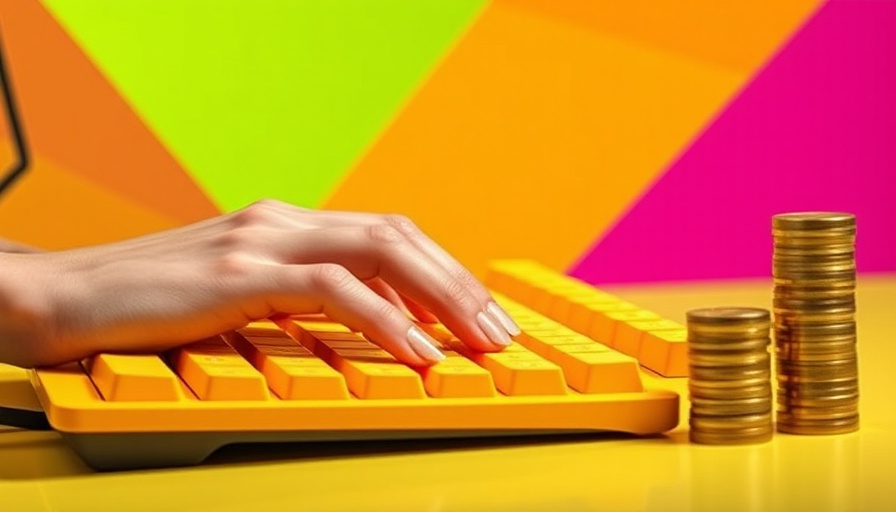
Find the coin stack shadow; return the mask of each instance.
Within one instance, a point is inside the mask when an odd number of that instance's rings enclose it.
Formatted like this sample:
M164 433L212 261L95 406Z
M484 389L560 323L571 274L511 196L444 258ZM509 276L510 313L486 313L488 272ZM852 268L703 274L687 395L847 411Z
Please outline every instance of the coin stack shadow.
M772 217L774 245L773 266L774 289L775 345L778 387L777 400L777 431L794 434L838 434L856 431L859 427L858 403L859 399L858 379L855 287L856 281L855 248L856 226L854 214L813 212L779 214Z
M771 439L774 431L772 416L771 361L768 349L770 345L771 316L768 310L755 308L706 308L688 311L687 316L689 363L690 425L689 435L691 442L703 444L747 444L764 442Z

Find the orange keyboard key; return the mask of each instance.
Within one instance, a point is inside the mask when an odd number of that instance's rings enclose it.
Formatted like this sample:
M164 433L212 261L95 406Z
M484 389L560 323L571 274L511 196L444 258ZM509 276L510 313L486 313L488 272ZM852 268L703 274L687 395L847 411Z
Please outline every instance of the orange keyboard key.
M245 337L235 334L227 338L231 345L259 371L264 375L271 390L281 398L289 400L328 399L349 399L349 393L343 376L307 349L282 333L282 337Z
M615 335L613 341L613 345L616 350L625 354L637 357L639 353L644 334L647 331L679 330L684 327L680 324L670 320L660 318L657 320L643 320L623 321L617 324Z
M519 343L527 348L543 357L547 357L554 345L582 344L595 344L595 342L586 336L575 332L570 329L552 329L530 329L523 332L518 338Z
M611 301L600 299L593 301L574 302L571 306L569 317L568 325L576 331L590 336L598 341L604 342L604 340L594 337L591 333L592 326L595 322L595 317L604 315L611 312L624 311L637 311L639 308L633 304L618 299Z
M98 354L86 361L86 369L91 379L106 401L162 401L177 400L183 397L177 377L165 363L157 355Z
M571 336L540 336L530 334L520 337L520 342L562 368L567 383L574 389L582 393L598 393L639 391L643 389L638 372L637 360L623 356L583 335L577 333Z
M606 304L616 302L620 302L618 298L612 295L594 290L578 291L566 294L563 299L554 302L548 314L549 317L568 326L581 333L586 332L590 321L590 312L587 308L587 304Z
M450 350L443 350L446 359L433 366L418 369L423 379L424 388L430 396L440 398L481 397L487 397L496 395L495 386L491 373L468 359Z
M496 388L506 395L558 395L567 393L567 388L561 368L554 364L514 343L502 352L490 353L474 352L456 341L451 343L451 348L465 357L473 361L491 373Z
M644 390L640 377L638 363L636 359L611 350L594 350L592 346L565 345L557 346L551 354L551 358L563 367L568 382L572 388L582 393L610 393L639 392Z
M257 321L251 322L237 331L244 336L251 337L281 337L286 336L284 332L275 322L268 320Z
M271 398L264 377L220 337L216 337L173 350L171 356L176 372L201 400L266 400Z
M341 324L332 321L320 315L312 317L294 317L290 319L285 319L277 322L279 326L291 336L302 344L306 344L305 332L311 331L318 332L331 332L352 333L351 329Z
M588 334L592 338L611 347L615 347L615 338L617 327L621 322L651 320L660 320L661 318L654 313L638 309L632 310L627 308L627 306L621 306L626 309L616 310L610 310L595 312Z
M390 354L357 334L350 336L341 336L337 339L329 339L325 336L308 334L309 338L314 339L314 353L344 376L349 389L356 397L366 399L421 398L426 396L420 376L416 371L398 361Z
M665 377L684 377L688 375L688 361L687 332L685 328L674 330L650 331L645 333L638 356L643 365Z

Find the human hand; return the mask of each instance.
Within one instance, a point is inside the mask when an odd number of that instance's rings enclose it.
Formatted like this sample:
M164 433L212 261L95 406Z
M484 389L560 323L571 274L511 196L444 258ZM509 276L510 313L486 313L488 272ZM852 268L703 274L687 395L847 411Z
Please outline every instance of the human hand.
M323 313L363 334L406 364L421 366L432 364L444 357L406 311L423 321L440 320L467 345L477 351L495 351L505 347L520 330L470 272L404 217L361 213L307 210L276 201L262 201L239 211L182 228L117 243L66 251L24 255L5 254L3 264L16 270L11 276L15 313L4 321L7 343L0 341L0 359L24 366L53 365L103 351L159 351L243 326L249 322L278 314Z

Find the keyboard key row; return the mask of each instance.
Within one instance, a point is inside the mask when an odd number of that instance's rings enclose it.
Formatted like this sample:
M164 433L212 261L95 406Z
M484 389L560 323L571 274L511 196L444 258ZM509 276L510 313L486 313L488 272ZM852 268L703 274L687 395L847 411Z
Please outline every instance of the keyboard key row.
M568 328L573 332L599 342L621 353L637 358L641 365L666 377L687 376L687 359L686 328L679 323L669 320L610 294L530 260L498 260L491 263L485 282L490 288L520 303Z
M504 298L505 306L520 317L524 331L519 340L499 353L480 353L471 350L441 325L420 325L442 344L446 360L432 367L414 368L405 365L361 335L324 318L299 318L278 322L255 322L240 330L172 350L164 356L100 354L84 362L85 369L104 398L111 401L160 401L185 400L191 391L201 401L247 400L260 401L276 398L287 400L346 400L352 396L363 399L398 399L491 397L499 393L510 396L565 395L572 389L581 393L611 393L642 391L636 360L617 353Z

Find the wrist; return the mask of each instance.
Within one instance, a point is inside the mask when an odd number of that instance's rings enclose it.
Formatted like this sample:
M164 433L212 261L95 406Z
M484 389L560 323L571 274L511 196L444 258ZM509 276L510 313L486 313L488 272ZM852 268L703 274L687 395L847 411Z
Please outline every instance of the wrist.
M50 320L52 316L50 302L47 297L41 297L47 288L40 284L40 265L34 263L35 256L31 255L0 253L0 266L3 270L0 276L0 361L23 367L31 367L51 363L53 358L50 341Z

